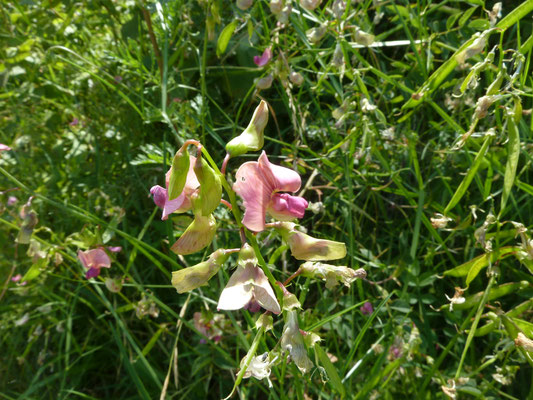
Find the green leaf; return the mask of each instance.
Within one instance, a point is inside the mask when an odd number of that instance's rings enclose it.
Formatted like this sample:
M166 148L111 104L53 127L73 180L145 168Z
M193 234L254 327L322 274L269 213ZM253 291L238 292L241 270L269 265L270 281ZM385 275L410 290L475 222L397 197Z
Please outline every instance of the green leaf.
M41 271L46 265L48 261L48 260L45 256L44 258L40 258L37 262L33 264L23 277L22 276L21 282L28 281L32 280L36 278L40 275Z
M465 24L470 18L472 14L476 11L477 7L478 6L476 6L469 9L464 12L459 20L459 27L463 27Z
M237 21L233 21L224 28L220 34L217 42L217 46L216 53L219 58L225 51L231 38L234 31L237 25Z
M345 396L345 389L343 385L340 377L335 367L332 363L324 350L317 344L314 345L314 350L317 355L321 365L326 371L329 378L329 382L336 391L343 397Z
M189 155L186 149L181 148L175 155L173 159L172 165L172 169L169 180L168 191L168 196L169 200L173 200L177 198L182 192L185 185L190 164Z
M467 276L472 268L479 268L480 270L488 265L488 258L489 254L485 253L471 260L452 269L445 271L444 274L446 276L459 277ZM517 251L521 248L511 246L507 246L499 249L499 251L490 253L491 261L492 262L503 259L511 255Z
M501 200L500 212L500 216L503 214L506 204L515 180L520 150L520 140L518 131L513 114L508 114L507 119L508 137L507 150L508 156L505 169L504 184Z
M492 136L487 136L484 141L482 146L475 158L473 163L467 174L463 180L454 194L452 198L446 207L444 211L445 215L459 202L464 195L470 184L474 178L483 160L492 138Z

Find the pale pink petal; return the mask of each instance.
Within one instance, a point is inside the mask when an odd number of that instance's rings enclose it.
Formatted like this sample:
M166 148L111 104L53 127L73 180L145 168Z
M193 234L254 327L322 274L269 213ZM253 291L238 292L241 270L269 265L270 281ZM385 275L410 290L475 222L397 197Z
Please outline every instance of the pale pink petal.
M264 150L258 160L259 167L263 175L269 182L275 191L284 191L295 192L299 190L301 185L301 179L297 172L287 168L272 164L269 160Z
M255 272L255 278L253 282L254 299L265 309L279 315L281 309L274 292L265 274L261 268L254 266Z
M259 67L262 67L266 65L270 60L272 56L272 53L270 48L265 49L265 50L261 56L254 56L253 61L254 59L254 63Z
M298 196L294 196L284 193L275 193L272 197L269 205L267 209L268 213L277 219L284 221L296 218L302 218L309 203L303 198Z
M249 281L253 279L253 269L238 267L237 269L230 278L226 286L222 292L216 309L223 310L235 310L243 308L252 300L253 294L253 286Z
M110 268L111 262L110 258L103 249L99 248L98 249L94 249L83 252L80 249L78 252L78 257L82 264L86 268Z
M11 281L15 282L19 282L22 278L22 275L21 274L17 274L11 278Z
M110 246L106 248L111 252L117 253L122 251L122 247L120 246Z
M0 151L8 151L12 149L8 146L4 144L0 143Z
M250 230L258 232L264 230L265 226L265 219L267 206L270 201L271 194L273 193L273 188L268 181L265 180L257 162L245 162L238 170L236 176L236 181L233 187L235 191L243 200L245 211L242 223Z

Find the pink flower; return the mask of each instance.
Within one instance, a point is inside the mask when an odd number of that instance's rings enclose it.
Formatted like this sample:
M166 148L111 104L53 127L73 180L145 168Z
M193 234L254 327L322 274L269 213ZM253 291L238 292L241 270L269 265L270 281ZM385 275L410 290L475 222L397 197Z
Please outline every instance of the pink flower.
M235 310L243 308L247 309L251 312L257 312L261 307L276 314L280 313L281 309L271 286L265 274L261 268L250 263L244 267L239 266L230 278L226 286L222 292L217 307L220 310Z
M257 260L254 250L249 244L245 244L240 251L237 262L238 266L226 285L221 294L217 307L220 310L235 310L243 308L247 309L252 312L257 312L261 307L276 314L280 313L281 309L274 292L263 270L257 266Z
M363 306L360 309L361 313L364 315L369 315L373 313L373 308L371 303L369 302L365 302Z
M120 246L111 246L107 247L107 250L111 252L117 253L122 251L122 247Z
M84 251L78 250L78 258L84 267L89 269L88 270L85 277L88 279L96 277L100 274L100 268L110 268L111 262L110 258L102 248L92 249L93 250Z
M0 151L6 151L13 150L10 147L4 144L0 143Z
M17 199L17 198L13 196L9 196L7 201L7 205L10 206L12 206L16 204L18 200Z
M233 187L235 191L243 200L245 211L242 222L248 229L258 232L265 229L265 217L267 212L273 217L283 221L291 220L295 218L302 218L309 203L303 198L285 193L279 193L279 191L297 192L301 185L301 180L297 172L287 168L275 165L270 163L264 150L257 162L247 162L241 165L236 174L236 182Z
M71 126L77 126L79 123L79 119L77 118L73 118L73 120L68 124Z
M254 56L253 60L255 64L259 67L263 67L264 66L269 62L272 57L272 53L270 48L266 48L261 56Z
M186 180L185 186L181 194L173 200L169 200L168 195L168 188L170 176L172 169L171 167L166 174L166 189L158 185L152 187L150 192L153 196L154 201L157 206L163 209L162 220L166 220L169 214L176 212L181 213L189 210L192 206L190 197L200 185L193 168L196 161L196 157L190 156L189 169Z
M17 274L11 278L11 281L14 282L18 282L22 279L22 275L21 274Z

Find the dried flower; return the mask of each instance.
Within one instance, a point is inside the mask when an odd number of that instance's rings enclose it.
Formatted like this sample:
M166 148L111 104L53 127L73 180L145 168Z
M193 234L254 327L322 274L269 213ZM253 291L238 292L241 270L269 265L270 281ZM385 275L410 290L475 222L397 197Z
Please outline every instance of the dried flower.
M351 283L357 279L366 277L366 273L364 269L361 268L357 270L343 266L335 266L318 262L306 262L299 268L302 272L302 276L320 278L326 281L326 288L330 289L336 286L340 282L349 287Z
M261 90L265 90L270 88L273 82L273 75L269 74L263 78L255 79L254 82L257 88Z
M461 296L464 294L464 290L458 287L455 287L455 292L453 297L452 298L448 297L445 293L446 298L450 301L450 311L453 311L453 305L456 304L462 304L465 302L465 298Z
M253 4L253 0L238 0L236 1L236 5L239 9L243 10L246 10L252 6Z
M281 339L281 346L284 351L288 351L292 360L303 374L307 372L313 367L313 364L309 358L304 343L304 339L300 331L298 324L297 310L291 310L286 312L287 316Z

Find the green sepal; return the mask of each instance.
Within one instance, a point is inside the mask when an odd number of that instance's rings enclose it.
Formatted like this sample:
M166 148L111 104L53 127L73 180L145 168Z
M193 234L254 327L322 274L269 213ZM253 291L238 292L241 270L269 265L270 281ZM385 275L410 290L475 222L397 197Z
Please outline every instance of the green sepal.
M173 200L177 198L182 192L186 183L188 173L190 165L190 160L189 155L186 149L182 147L181 149L177 151L173 159L172 164L172 168L171 173L169 178L168 191L168 196L169 200Z
M196 213L196 211L200 211L201 215L206 216L210 215L217 207L220 203L222 195L222 184L219 176L202 157L198 157L194 166L194 171L199 182L200 186L197 200L192 203Z

